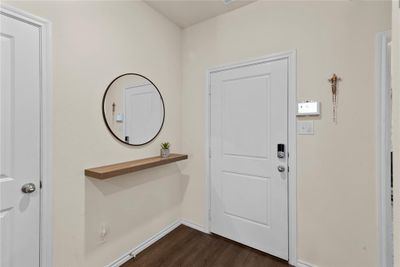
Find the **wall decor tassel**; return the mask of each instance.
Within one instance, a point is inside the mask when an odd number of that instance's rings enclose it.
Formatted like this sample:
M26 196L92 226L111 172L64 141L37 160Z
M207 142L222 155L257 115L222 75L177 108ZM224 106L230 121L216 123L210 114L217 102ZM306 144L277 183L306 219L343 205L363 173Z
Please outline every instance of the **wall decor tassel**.
M331 83L332 94L333 112L333 122L337 123L337 82L342 80L334 73L330 79L327 80Z

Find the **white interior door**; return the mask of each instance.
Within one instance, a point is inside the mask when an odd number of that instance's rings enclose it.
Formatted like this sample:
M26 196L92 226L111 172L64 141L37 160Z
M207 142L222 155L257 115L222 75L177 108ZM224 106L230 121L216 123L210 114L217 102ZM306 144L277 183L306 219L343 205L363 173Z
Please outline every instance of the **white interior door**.
M287 150L288 127L287 122L288 76L288 64L286 59L239 67L212 73L211 78L211 225L212 232L284 259L288 260L288 193L287 170L287 152L282 159L277 156L277 144L283 144Z
M129 139L129 143L134 144L140 144L148 142L149 138L156 135L159 130L163 120L163 106L158 92L151 83L138 86L136 86L125 89L125 134Z
M39 259L40 179L41 175L40 160L40 51L40 40L39 29L33 25L1 13L1 79L0 102L0 232L0 257L1 267L39 267ZM22 187L30 182L32 186L25 186L26 193L22 192Z

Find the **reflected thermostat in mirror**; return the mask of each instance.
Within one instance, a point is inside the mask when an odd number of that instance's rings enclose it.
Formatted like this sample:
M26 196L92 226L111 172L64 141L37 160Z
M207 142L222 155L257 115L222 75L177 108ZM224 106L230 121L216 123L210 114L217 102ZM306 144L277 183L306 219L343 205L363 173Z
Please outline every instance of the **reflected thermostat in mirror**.
M297 105L297 116L319 116L320 114L320 103L316 101L306 101L302 102L299 102Z
M117 114L115 118L116 122L123 122L123 114L119 113L120 114Z
M165 108L162 96L155 84L149 79L142 75L134 73L126 73L115 78L108 86L104 94L102 103L103 107L103 117L106 125L113 136L123 143L134 146L144 145L155 139L160 132L163 126L165 117Z

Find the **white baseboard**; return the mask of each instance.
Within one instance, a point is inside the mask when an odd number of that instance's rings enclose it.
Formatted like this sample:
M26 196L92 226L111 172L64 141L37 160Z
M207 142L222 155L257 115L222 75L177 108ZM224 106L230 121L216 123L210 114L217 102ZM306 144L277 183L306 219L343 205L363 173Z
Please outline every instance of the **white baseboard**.
M132 258L133 258L139 253L160 239L172 231L180 225L181 225L181 221L179 220L167 226L157 233L141 243L137 246L124 254L105 267L118 267Z
M311 264L304 261L298 260L296 266L297 267L318 267L315 265Z
M205 229L205 227L198 224L192 222L185 219L182 219L181 222L181 224L189 227L202 232L207 234L211 233Z

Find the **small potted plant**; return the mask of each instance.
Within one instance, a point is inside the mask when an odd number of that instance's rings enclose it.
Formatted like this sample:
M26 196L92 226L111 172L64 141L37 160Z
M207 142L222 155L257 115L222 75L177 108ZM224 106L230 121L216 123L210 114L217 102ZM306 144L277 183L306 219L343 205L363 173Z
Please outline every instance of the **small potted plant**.
M161 148L160 153L161 157L166 158L169 156L170 152L169 147L170 149L170 143L168 142L163 142L165 143L161 143Z

